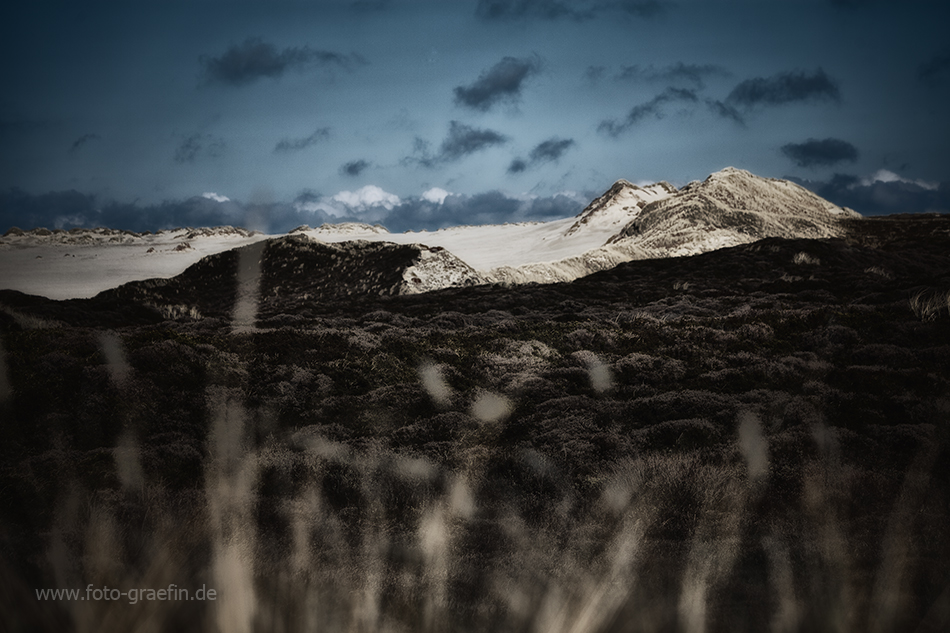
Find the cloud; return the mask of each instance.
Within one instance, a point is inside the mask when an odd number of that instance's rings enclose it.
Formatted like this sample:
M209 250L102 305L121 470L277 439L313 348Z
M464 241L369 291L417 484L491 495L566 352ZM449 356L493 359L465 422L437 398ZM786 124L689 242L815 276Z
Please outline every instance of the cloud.
M281 139L275 146L274 153L284 153L303 150L321 141L329 138L329 128L324 127L316 130L310 135L306 137L293 139L287 138Z
M741 126L745 126L745 118L736 108L721 101L707 98L704 102L712 112L720 117L730 119Z
M427 190L420 196L413 196L402 199L370 184L356 192L342 192L329 197L307 192L301 195L294 204L302 212L318 212L330 216L330 222L355 221L380 224L393 232L432 230L462 225L494 224L525 221L544 221L573 216L580 212L589 201L574 194L559 194L548 197L513 197L498 191L492 191L471 195L455 194L437 187Z
M289 70L302 70L312 66L337 67L348 70L367 62L356 53L346 55L330 51L314 49L308 46L298 47L289 47L281 50L259 38L250 38L238 45L233 45L218 57L202 56L199 61L203 68L204 77L207 83L221 83L233 86L246 85L265 77L278 78Z
M72 143L68 151L68 153L72 154L76 153L79 149L91 141L100 139L100 135L88 133L81 136Z
M726 98L726 104L749 109L758 106L771 106L797 102L828 100L836 102L840 102L840 93L837 83L820 68L813 73L809 74L801 71L780 73L767 78L760 77L746 80L737 85Z
M539 144L531 151L530 156L532 162L545 162L554 161L560 158L569 148L575 144L574 139L560 139L556 137L544 141Z
M504 57L502 60L480 75L478 79L469 85L454 88L455 100L456 104L485 112L497 103L503 101L509 101L513 102L520 98L524 82L530 76L539 72L541 63L539 58L524 58Z
M834 165L841 162L855 162L858 157L858 152L855 146L843 140L831 138L824 139L809 139L801 144L790 143L781 147L781 152L800 167L810 168Z
M683 102L688 103L699 103L699 98L694 90L669 87L649 101L633 107L625 118L619 121L614 119L604 120L598 125L598 131L605 133L613 137L618 136L648 117L663 118L663 106L669 103Z
M937 54L919 65L917 75L919 80L926 82L934 82L938 80L950 78L950 52Z
M354 177L358 176L370 166L369 162L362 159L351 161L346 163L340 167L340 171L341 175L350 176Z
M865 186L871 186L876 183L903 183L909 185L913 185L931 191L937 191L940 187L939 183L930 182L919 179L911 179L905 178L887 169L881 169L870 176L860 179L860 183Z
M480 129L465 125L457 121L451 121L449 133L440 148L440 161L453 161L492 146L507 143L507 137L497 132L487 129Z
M95 197L74 190L53 192L37 195L31 195L17 188L12 188L0 193L0 227L3 227L1 234L13 225L26 230L39 227L52 228L66 228L76 225L68 220L72 218L82 218L93 216L98 212Z
M666 12L672 3L656 0L602 0L594 1L576 0L572 1L552 0L479 0L476 9L476 16L487 21L505 21L535 19L546 20L567 19L577 21L583 21L614 14L625 15L641 18L654 18Z
M538 19L555 19L566 18L576 20L583 20L592 18L596 13L592 7L578 8L585 3L575 2L562 2L558 0L479 0L476 10L476 16L486 20L507 20L533 18Z
M171 200L149 205L102 200L76 191L64 191L33 195L18 189L0 191L0 234L13 225L28 230L35 227L63 228L104 226L141 232L175 228L230 225L257 228L269 233L285 233L302 224L317 226L325 222L361 221L381 223L391 231L430 230L466 224L495 224L524 221L544 221L574 216L590 201L576 194L559 194L548 197L512 197L497 191L468 195L453 194L443 189L431 188L420 196L402 199L374 185L370 185L355 191L342 191L330 197L304 190L293 202L247 203L204 194L183 200Z
M17 189L0 192L0 227L18 226L24 229L39 227L67 229L77 227L95 228L100 226L142 232L184 227L206 227L226 225L250 226L272 233L286 232L301 224L317 225L330 220L331 216L318 210L302 210L289 203L246 204L208 193L182 200L169 200L156 204L144 205L99 199L95 196L74 191L62 191L36 195L31 195Z
M512 160L507 169L508 174L514 174L523 172L527 170L528 166L527 162L521 158L517 158Z
M511 174L523 172L527 169L543 163L556 161L571 147L576 144L573 139L561 139L557 137L553 137L540 143L531 150L527 161L517 157L509 166L507 170Z
M347 207L351 209L356 209L377 206L381 206L389 210L400 202L400 198L394 194L387 192L375 185L367 185L354 192L346 191L342 191L333 196L332 200L342 203Z
M194 162L196 159L204 157L211 158L216 158L222 155L226 147L225 142L221 139L208 134L194 134L184 139L176 150L174 156L174 162L181 164Z
M424 192L421 197L426 201L438 204L442 204L444 201L451 193L444 189L437 187L433 187Z
M623 66L614 78L619 81L661 81L669 83L684 81L694 84L698 88L705 87L705 79L712 77L727 77L732 74L721 66L712 64L701 65L678 62L675 64L658 68L652 65L646 67L638 65Z
M226 196L221 195L214 192L204 192L201 197L212 200L216 202L228 202L231 200Z
M851 208L866 216L911 213L950 212L950 181L935 183L905 178L886 170L881 170L868 177L862 178L854 175L836 174L828 181L810 181L787 177L833 203Z
M511 197L497 190L471 195L448 194L438 203L425 197L405 199L387 215L379 221L391 231L396 232L425 229L430 230L462 225L501 224L506 222L545 221L573 216L580 212L589 201L570 194L559 194L549 197L521 198Z
M332 196L325 196L311 192L304 192L294 201L293 206L300 214L318 214L326 217L332 222L356 221L377 223L402 202L399 197L375 185L367 185L355 191L342 191Z
M448 135L441 144L439 151L435 156L431 154L428 143L422 139L417 138L414 143L414 156L407 157L404 162L418 164L428 168L433 168L445 163L455 162L469 155L491 147L507 143L509 138L493 130L475 128L456 121L451 121Z

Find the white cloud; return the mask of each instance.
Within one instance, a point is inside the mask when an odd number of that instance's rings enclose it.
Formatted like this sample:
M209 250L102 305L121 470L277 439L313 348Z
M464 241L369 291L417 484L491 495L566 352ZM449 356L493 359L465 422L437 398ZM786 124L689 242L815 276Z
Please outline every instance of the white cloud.
M895 173L885 169L881 169L870 176L862 179L861 184L865 186L870 186L877 182L889 183L892 182L901 182L909 184L913 184L928 190L936 190L940 187L938 183L933 183L921 180L913 180L904 178Z
M422 198L427 201L438 204L442 204L447 196L451 195L450 192L438 187L433 187L423 193Z
M298 212L322 212L335 218L353 218L365 222L375 222L381 220L396 206L403 202L397 195L389 193L376 185L367 185L356 191L342 191L330 197L321 197L303 202L297 202L293 205Z
M230 198L213 192L204 192L201 197L215 201L221 203L230 201Z
M332 200L339 202L353 209L381 206L388 210L390 210L400 203L400 198L394 194L389 193L377 186L373 185L367 185L354 192L348 191L342 191L333 196Z

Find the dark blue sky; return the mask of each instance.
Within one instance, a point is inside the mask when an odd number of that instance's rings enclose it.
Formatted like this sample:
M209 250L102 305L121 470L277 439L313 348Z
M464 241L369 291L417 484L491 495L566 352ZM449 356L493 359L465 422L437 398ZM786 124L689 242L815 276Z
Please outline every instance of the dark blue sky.
M182 2L33 2L3 9L0 32L2 54L0 112L0 228L109 224L138 229L213 222L253 223L268 229L348 217L383 223L395 230L487 221L546 219L574 212L620 177L636 182L667 180L679 186L731 164L764 176L792 177L865 213L947 210L950 175L950 45L947 38L950 10L946 1L824 0L720 2L713 0L479 0L468 2L383 0L248 3L218 0Z

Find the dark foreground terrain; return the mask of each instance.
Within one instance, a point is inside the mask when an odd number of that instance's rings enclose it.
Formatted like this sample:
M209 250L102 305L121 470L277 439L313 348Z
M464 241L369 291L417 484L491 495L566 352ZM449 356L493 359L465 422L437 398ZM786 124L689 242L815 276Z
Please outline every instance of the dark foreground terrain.
M241 256L229 254L188 273L188 281L132 286L85 301L56 302L0 291L0 541L0 629L16 631L747 631L942 631L950 622L950 218L918 216L854 221L848 240L768 240L688 258L634 262L566 284L516 287L480 286L409 296L348 295L311 267L286 266L285 243L255 251L257 327L233 327L229 306L240 300ZM217 600L38 600L37 588L161 589L173 583L183 589L216 588Z

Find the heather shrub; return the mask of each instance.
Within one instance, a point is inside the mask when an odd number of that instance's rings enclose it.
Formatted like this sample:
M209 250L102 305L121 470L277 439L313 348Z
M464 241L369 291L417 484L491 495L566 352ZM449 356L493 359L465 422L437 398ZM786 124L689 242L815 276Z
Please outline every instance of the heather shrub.
M683 420L669 420L644 428L639 429L634 436L634 442L639 447L650 450L661 450L665 448L672 448L676 450L688 450L711 446L717 444L722 438L722 429L705 419L696 418Z
M718 423L733 417L735 408L738 404L735 400L711 391L686 389L681 391L668 392L644 398L639 398L629 403L629 418L638 428L669 420L689 418L703 418Z
M674 358L654 356L635 352L618 359L613 365L620 381L628 384L640 382L657 385L674 383L682 379L686 374L686 366L684 362Z
M736 336L746 341L751 342L758 346L764 346L771 342L775 336L773 329L769 325L762 323L747 323L740 326L736 331Z
M807 253L803 251L795 254L792 261L796 264L801 265L809 265L816 266L820 264L820 259Z

